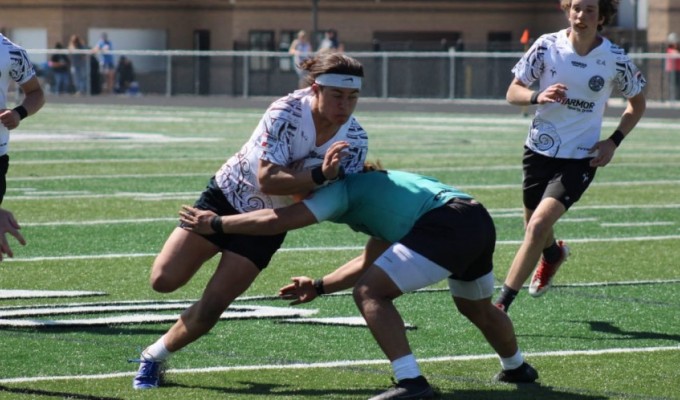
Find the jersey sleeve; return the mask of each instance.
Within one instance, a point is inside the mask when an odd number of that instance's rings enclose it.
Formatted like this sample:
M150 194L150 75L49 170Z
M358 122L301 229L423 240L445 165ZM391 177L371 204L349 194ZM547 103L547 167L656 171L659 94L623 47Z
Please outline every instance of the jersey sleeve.
M624 55L620 57L619 61L616 62L616 67L617 71L615 79L616 85L624 97L629 98L634 97L642 91L646 84L646 80L636 65L631 61L629 57Z
M348 208L348 197L346 187L346 181L341 180L318 189L312 193L306 198L303 201L305 205L312 213L318 222L330 220L334 220L346 212Z
M282 166L286 166L289 162L291 153L291 142L292 136L290 133L289 121L276 113L267 112L264 117L260 125L261 132L257 140L257 144L262 150L260 159Z
M520 59L512 69L515 78L528 86L539 79L544 67L544 55L547 49L549 42L546 37L546 34L537 39L530 48Z
M342 165L346 173L357 173L362 172L365 164L368 151L368 137L366 132L354 118L347 132L347 140L350 144L348 152L349 152L348 156L343 159Z
M14 46L9 50L10 58L10 78L20 85L25 83L35 75L35 70L33 65L30 61L25 50L22 47Z

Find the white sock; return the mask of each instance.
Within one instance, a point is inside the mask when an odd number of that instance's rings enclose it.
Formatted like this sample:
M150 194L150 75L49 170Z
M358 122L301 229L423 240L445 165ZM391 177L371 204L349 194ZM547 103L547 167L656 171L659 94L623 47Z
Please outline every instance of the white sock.
M509 370L516 369L524 363L524 359L519 349L518 349L515 355L507 358L500 357L500 362L503 370Z
M396 380L399 381L406 379L414 378L422 375L418 365L415 358L412 353L410 354L399 358L391 362L391 364Z
M164 336L157 341L153 344L146 348L142 353L142 358L147 360L156 361L165 361L172 354L166 347L164 343Z

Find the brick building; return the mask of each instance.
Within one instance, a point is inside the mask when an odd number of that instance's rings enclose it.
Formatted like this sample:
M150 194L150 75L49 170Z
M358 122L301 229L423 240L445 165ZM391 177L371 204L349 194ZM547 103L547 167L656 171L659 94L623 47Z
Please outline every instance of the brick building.
M340 39L349 50L364 51L379 46L381 50L434 50L453 45L461 38L468 50L514 49L525 28L534 36L565 26L566 22L556 0L244 0L119 0L113 1L91 0L0 0L0 31L31 48L52 48L55 42L67 42L70 35L75 33L91 41L97 36L92 31L115 30L114 37L127 31L132 34L146 33L146 40L159 49L260 49L275 50L289 43L294 32L300 29L317 32L330 28L337 29ZM612 30L618 38L636 42L641 49L656 49L674 29L680 32L680 0L622 0L618 27ZM633 32L632 28L635 23L643 29ZM638 4L638 13L631 11L634 4Z

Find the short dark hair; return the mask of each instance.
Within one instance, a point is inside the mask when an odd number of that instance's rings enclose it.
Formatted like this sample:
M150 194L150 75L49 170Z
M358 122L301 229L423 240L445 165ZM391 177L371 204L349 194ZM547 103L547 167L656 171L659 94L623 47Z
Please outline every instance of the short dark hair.
M304 82L309 86L314 83L315 80L319 75L327 73L341 74L362 77L364 76L363 65L355 59L342 53L332 52L323 52L318 54L314 57L306 60L301 63L300 68L308 72Z

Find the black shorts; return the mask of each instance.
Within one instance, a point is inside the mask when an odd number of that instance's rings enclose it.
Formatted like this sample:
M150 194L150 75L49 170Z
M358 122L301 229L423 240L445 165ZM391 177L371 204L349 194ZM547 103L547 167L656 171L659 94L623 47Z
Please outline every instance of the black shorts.
M594 178L597 168L589 165L591 158L581 159L568 159L552 158L536 153L525 147L523 162L523 202L525 207L530 210L535 210L543 198L554 198L560 202L568 209L579 200Z
M432 210L423 215L416 223L409 233L398 242L451 272L450 278L462 281L472 281L489 273L493 268L493 256L496 240L496 232L494 222L485 208L479 203L473 200L454 199L444 206Z
M9 163L9 157L7 154L0 156L0 205L3 200L6 193L6 175L8 171Z
M247 258L253 262L259 270L266 268L275 252L279 249L285 238L286 233L274 235L260 236L232 234L218 234L202 235L222 250L227 250ZM220 188L217 185L213 176L209 182L206 188L195 203L194 207L199 209L212 211L220 215L233 215L239 213L226 199Z

